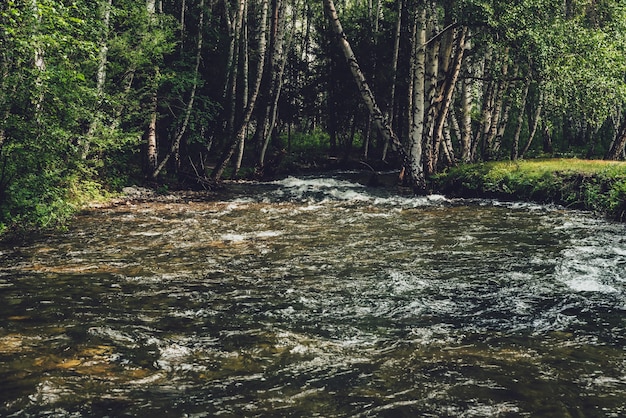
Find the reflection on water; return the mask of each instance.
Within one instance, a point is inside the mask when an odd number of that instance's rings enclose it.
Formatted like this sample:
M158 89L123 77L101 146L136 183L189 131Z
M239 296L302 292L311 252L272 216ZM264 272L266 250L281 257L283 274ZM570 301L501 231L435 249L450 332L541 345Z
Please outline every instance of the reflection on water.
M340 178L290 178L271 184L240 184L229 197L217 201L140 203L81 214L68 232L29 238L25 243L0 243L0 416L271 416L376 417L597 416L617 417L626 415L626 240L624 226L591 219L577 213L534 205L452 201L439 196L420 198L392 195L354 183L345 175Z

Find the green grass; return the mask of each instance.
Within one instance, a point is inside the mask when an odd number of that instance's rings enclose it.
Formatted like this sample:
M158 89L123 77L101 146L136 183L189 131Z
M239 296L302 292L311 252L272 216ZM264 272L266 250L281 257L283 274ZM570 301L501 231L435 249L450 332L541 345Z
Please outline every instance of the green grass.
M494 162L466 165L452 168L434 178L433 185L437 190L453 196L474 197L483 197L534 201L542 203L555 203L570 207L594 211L621 220L626 220L626 162L595 160L565 159L543 159L511 162Z

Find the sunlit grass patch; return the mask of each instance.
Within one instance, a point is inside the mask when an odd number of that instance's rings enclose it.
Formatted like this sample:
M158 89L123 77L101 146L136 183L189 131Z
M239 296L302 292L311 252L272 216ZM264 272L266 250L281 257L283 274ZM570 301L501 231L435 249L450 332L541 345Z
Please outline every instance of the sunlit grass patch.
M626 217L626 162L572 159L539 159L516 161L492 162L464 165L450 169L434 178L434 187L452 196L483 197L534 201L544 203L556 203L571 207L595 211L622 220Z

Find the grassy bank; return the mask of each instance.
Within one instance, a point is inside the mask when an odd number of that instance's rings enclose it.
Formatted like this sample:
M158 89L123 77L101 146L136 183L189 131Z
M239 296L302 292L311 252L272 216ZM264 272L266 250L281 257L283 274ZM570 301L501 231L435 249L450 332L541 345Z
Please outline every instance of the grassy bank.
M512 162L495 162L458 166L436 176L433 185L439 192L458 197L481 197L532 201L542 203L554 203L573 208L588 210L622 221L626 221L626 162L614 162L595 160L563 159L544 159Z

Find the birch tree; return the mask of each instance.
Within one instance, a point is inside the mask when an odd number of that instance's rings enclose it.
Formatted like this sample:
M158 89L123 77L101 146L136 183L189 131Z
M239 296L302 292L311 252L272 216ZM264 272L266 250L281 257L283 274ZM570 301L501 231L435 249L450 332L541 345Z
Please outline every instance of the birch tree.
M338 17L334 4L332 0L324 0L325 12L330 24L331 29L335 36L336 41L338 42L354 80L356 83L362 99L383 139L392 143L401 156L409 184L413 186L416 191L425 191L425 181L422 173L412 171L412 163L409 154L407 153L378 106L371 90L361 70L357 60L348 41Z

